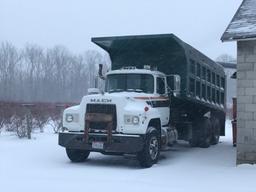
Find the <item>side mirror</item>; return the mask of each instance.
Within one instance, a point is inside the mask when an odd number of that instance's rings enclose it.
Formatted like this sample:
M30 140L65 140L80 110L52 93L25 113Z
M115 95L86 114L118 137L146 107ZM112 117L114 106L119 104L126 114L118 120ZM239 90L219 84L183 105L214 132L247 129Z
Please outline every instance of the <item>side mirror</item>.
M180 94L180 86L181 80L179 75L167 75L167 82L169 90L168 89L169 94L174 94L172 95L176 96Z

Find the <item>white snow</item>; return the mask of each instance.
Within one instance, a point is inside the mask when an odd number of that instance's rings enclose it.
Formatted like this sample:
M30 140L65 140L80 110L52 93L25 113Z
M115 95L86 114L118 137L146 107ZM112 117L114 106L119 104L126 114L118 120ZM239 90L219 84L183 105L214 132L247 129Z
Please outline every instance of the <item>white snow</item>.
M33 133L33 140L19 139L9 133L2 132L0 136L0 192L28 192L32 191L41 192L58 191L62 192L111 191L134 192L138 191L149 192L154 191L167 192L184 192L182 191L196 192L200 191L215 192L229 191L236 192L256 192L255 180L256 174L256 166L248 165L236 166L235 162L236 150L232 145L230 120L227 123L227 136L221 138L221 143L208 149L196 148L191 148L185 143L180 143L169 151L163 152L160 158L159 163L148 169L144 169L140 168L136 160L130 157L106 156L96 153L92 153L86 162L77 164L71 163L66 156L64 149L57 144L57 135L53 133L50 129L44 133Z

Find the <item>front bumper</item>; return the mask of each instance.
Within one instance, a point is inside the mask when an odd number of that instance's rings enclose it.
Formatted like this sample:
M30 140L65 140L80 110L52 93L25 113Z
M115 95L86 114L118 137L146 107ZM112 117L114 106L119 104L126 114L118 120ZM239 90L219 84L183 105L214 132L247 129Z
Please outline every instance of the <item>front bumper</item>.
M111 142L107 142L107 134L90 133L88 138L88 142L86 144L85 140L85 136L83 132L62 132L64 133L59 133L59 137L58 141L59 145L65 147L65 148L76 149L80 149L99 152L106 153L120 153L133 154L143 150L144 140L143 136L137 135L135 135L113 134L111 138ZM92 147L92 142L103 142L104 144L102 149L96 149Z

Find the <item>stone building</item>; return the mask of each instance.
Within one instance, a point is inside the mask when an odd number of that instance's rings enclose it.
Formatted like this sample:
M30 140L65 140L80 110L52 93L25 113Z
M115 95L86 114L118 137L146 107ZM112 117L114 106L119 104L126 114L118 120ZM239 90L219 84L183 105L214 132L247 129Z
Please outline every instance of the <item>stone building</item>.
M221 39L223 41L237 41L237 109L237 164L246 163L256 163L256 0L244 0L237 11L232 20L228 26Z

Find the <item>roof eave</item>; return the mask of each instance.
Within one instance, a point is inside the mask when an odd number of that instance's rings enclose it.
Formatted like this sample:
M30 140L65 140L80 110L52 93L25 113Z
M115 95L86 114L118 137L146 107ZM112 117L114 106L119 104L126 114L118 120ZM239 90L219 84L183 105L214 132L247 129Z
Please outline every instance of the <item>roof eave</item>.
M237 41L245 41L252 40L256 40L256 35L252 35L254 36L244 36L236 37L222 38L221 39L222 42L226 42Z

